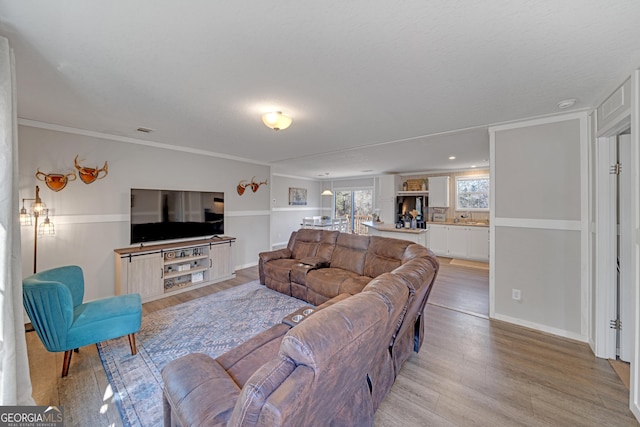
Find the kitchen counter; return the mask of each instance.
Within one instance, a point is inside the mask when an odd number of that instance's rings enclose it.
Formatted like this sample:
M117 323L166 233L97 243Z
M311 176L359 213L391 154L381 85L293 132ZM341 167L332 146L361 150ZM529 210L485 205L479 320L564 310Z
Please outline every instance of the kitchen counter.
M389 224L373 222L363 222L362 224L370 228L370 229L374 229L379 231L390 232L405 233L416 234L425 233L429 230L423 229L418 228L414 229L406 228L396 228L394 224Z
M368 234L374 236L378 236L412 241L412 242L420 244L426 247L427 245L427 237L428 229L424 229L416 228L418 229L402 228L396 229L394 224L389 224L374 222L363 222L362 224L368 228Z
M446 221L442 222L432 221L427 221L426 224L429 225L436 225L459 226L482 227L489 227L489 224L484 222L460 222Z

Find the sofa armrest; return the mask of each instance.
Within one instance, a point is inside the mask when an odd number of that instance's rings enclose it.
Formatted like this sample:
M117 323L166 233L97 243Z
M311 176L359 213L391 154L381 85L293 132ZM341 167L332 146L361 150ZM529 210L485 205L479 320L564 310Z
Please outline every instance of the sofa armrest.
M207 355L199 353L193 353L170 362L162 369L162 376L164 384L164 408L165 426L176 422L182 425L218 425L225 424L230 418L241 391L239 387L219 363Z
M265 285L266 283L266 279L264 270L264 266L267 262L278 259L290 259L292 256L292 252L287 248L272 251L259 253L259 265L258 263L259 280L260 284Z
M292 257L292 254L290 250L286 248L281 249L267 252L263 252L259 253L260 260L266 262L278 259L287 259Z

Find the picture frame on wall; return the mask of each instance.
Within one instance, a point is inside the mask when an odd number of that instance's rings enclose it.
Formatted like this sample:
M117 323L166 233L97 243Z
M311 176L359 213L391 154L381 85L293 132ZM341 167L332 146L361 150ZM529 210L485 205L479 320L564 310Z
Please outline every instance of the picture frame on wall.
M307 205L307 188L299 188L289 187L289 205Z

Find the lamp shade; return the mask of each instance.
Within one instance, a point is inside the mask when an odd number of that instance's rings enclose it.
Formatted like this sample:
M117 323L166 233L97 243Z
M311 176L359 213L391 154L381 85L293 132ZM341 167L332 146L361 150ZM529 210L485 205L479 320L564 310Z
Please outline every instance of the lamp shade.
M262 119L263 123L268 127L275 130L283 130L289 127L292 123L292 119L281 112L271 112L263 114Z

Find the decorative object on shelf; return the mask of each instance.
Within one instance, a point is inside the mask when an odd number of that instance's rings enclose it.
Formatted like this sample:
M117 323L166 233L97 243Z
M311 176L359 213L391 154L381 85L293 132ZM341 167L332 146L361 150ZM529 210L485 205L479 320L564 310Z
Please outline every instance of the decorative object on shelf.
M55 234L55 229L54 225L50 220L48 214L49 210L39 196L39 186L36 186L35 194L35 198L22 198L22 207L20 210L20 221L21 225L32 225L31 217L34 219L34 247L33 272L35 275L37 268L37 248L38 236L50 236ZM23 203L28 200L28 201L33 201L29 213L25 208ZM46 218L42 224L38 225L38 218L44 213Z
M423 179L409 179L405 182L407 182L407 190L405 191L421 191L422 187Z
M91 168L80 166L78 163L78 154L74 160L74 164L79 174L80 178L85 184L89 184L93 182L98 179L101 179L107 176L108 172L108 163L106 160L102 168ZM100 173L104 173L104 175L100 176Z
M265 125L270 128L277 131L286 129L290 126L292 122L291 118L283 114L279 111L266 113L262 115L262 120Z
M428 187L428 180L427 178L423 178L422 181L422 191L427 191Z
M54 174L56 173L47 174L41 172L38 167L37 173L35 175L37 179L44 182L52 191L57 192L63 189L69 181L73 181L77 178L75 172L67 174Z
M289 187L289 205L307 205L307 188L295 188Z
M329 189L325 189L321 194L321 196L333 196L333 192Z
M408 191L408 184L405 180L405 182L403 182L402 187L402 191Z
M266 178L264 181L260 182L256 182L255 179L255 175L251 180L249 183L247 180L241 180L237 186L237 191L239 195L243 195L245 191L246 187L250 187L252 191L254 193L258 190L260 186L264 185L268 185L268 181Z

